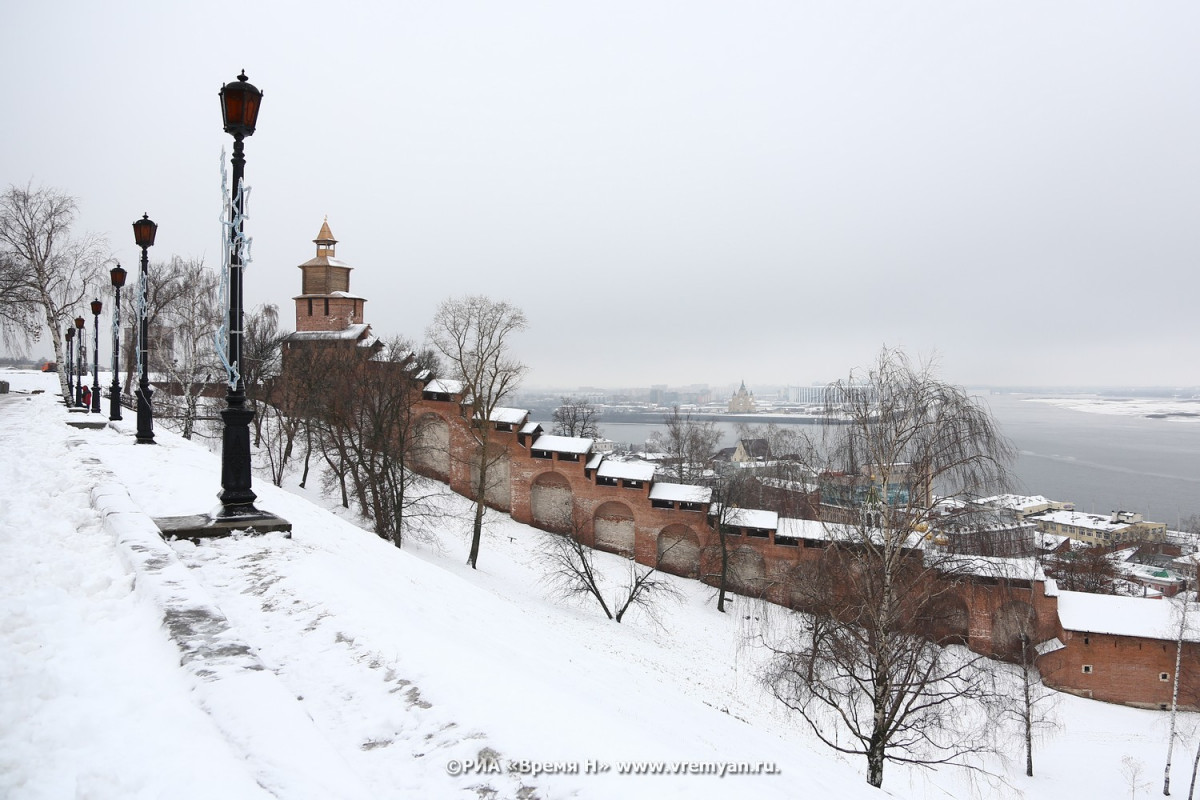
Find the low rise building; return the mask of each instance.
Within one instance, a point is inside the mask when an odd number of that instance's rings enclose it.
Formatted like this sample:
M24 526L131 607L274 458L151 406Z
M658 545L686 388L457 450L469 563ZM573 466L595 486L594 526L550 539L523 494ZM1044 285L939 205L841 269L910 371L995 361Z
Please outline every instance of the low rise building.
M1064 510L1044 512L1030 517L1035 523L1039 531L1064 536L1091 545L1115 546L1133 542L1164 542L1166 537L1166 524L1144 521L1141 514L1119 511L1106 515Z

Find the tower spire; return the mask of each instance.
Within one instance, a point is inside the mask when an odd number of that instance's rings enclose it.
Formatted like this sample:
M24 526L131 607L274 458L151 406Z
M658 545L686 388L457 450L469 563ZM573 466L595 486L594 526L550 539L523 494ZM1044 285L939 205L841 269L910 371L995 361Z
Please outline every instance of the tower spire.
M313 240L317 247L317 256L335 256L335 246L337 241L333 236L329 227L327 215L326 214L317 238Z

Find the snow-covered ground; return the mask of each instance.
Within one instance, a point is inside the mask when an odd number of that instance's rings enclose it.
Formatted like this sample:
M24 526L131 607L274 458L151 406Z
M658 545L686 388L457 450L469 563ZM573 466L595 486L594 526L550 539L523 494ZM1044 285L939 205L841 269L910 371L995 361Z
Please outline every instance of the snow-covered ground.
M679 579L684 601L663 606L660 625L642 615L616 625L587 604L566 604L548 595L537 554L540 533L496 514L487 526L478 571L464 567L467 527L462 515L448 517L433 540L396 548L326 509L320 497L279 489L256 477L259 505L292 521L295 534L235 538L203 544L161 542L148 518L199 513L216 506L219 457L157 426L157 446L134 445L132 416L102 431L70 428L52 376L7 371L14 393L0 396L0 547L0 796L7 798L537 798L874 797L860 759L842 759L820 745L759 686L765 653L754 644L765 610L739 599L732 614L716 614L709 588ZM988 761L992 779L944 768L934 772L887 765L884 791L898 797L1146 798L1161 791L1168 716L1056 695L1053 723L1035 750L1036 777L1025 778L1019 741L1012 739L1009 761ZM765 764L770 774L621 775L621 762L680 764ZM1176 746L1172 788L1185 795L1194 737ZM598 557L614 578L624 568L620 558ZM539 764L578 772L532 774ZM461 511L462 500L449 497L445 508Z
M1107 415L1161 418L1175 421L1200 422L1200 399L1174 398L1119 398L1095 395L1073 395L1062 397L1045 397L1029 398L1029 402L1036 402L1082 412Z

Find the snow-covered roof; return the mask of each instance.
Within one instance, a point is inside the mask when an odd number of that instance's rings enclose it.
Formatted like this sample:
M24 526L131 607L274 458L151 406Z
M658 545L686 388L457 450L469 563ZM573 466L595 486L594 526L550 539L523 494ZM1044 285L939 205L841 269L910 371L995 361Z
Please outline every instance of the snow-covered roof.
M773 530L778 528L780 521L778 513L763 510L740 508L731 508L725 519L726 524L735 526ZM710 513L721 513L722 508L721 504L713 504Z
M927 565L936 567L940 570L959 575L970 575L1001 579L1045 581L1045 574L1037 558L1010 558L975 555L948 554L941 552L927 551Z
M304 264L298 265L302 268L306 266L328 266L352 268L348 263L334 257L325 255L319 255L307 261Z
M790 518L779 518L778 535L796 538L803 538L812 540L836 542L861 542L869 538L878 541L883 537L879 530L855 525ZM924 546L924 534L914 531L909 534L903 546L916 549Z
M829 538L825 523L814 520L787 518L780 518L776 534L783 536L816 540L825 540Z
M1069 540L1070 537L1055 534L1039 532L1033 533L1035 545L1039 548L1053 550L1061 546L1065 541Z
M604 461L605 457L604 453L594 453L587 463L585 468L590 470L595 469Z
M1052 506L1053 502L1042 495L1028 496L1013 494L1001 494L976 500L977 504L1018 511L1027 511L1038 507L1047 508Z
M554 452L577 454L586 454L591 448L593 440L589 438L582 438L551 435L541 435L532 445L533 449Z
M598 472L598 476L629 480L648 481L652 480L655 473L655 465L646 462L616 461L607 458L600 466Z
M1074 526L1103 531L1113 531L1125 528L1129 526L1128 522L1121 521L1114 523L1109 515L1101 515L1075 511L1067 511L1051 511L1038 516L1039 518L1048 522Z
M525 424L520 430L519 432L523 434L533 434L541 429L541 424L536 422L530 421Z
M1035 645L1034 650L1039 656L1062 649L1066 646L1056 637L1055 637Z
M346 299L359 300L366 300L365 297L344 291L334 291L328 296Z
M515 408L503 407L498 407L493 409L489 420L495 423L520 424L525 420L528 414L527 410Z
M461 381L450 379L434 379L427 384L424 391L435 393L442 393L454 395L462 393L463 385Z
M652 487L649 496L651 500L659 500L677 502L708 503L711 499L712 492L711 488L693 485L666 483L655 483Z
M294 331L286 337L286 341L351 341L356 339L364 333L370 326L365 323L356 323L338 331Z
M1174 641L1179 633L1178 605L1175 601L1146 599L1068 591L1061 591L1058 596L1059 619L1064 629L1079 632L1134 636ZM1200 605L1192 604L1188 610L1188 629L1183 637L1187 641L1200 641Z

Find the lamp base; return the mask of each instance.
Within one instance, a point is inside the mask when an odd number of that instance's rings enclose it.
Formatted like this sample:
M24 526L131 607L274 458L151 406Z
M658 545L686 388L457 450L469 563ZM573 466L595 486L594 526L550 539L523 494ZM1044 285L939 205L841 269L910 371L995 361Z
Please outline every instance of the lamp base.
M186 539L196 542L202 539L224 538L239 532L247 534L261 534L273 532L286 532L289 539L292 527L290 522L269 512L261 511L250 506L246 513L226 514L220 509L215 513L172 517L161 517L152 519L165 539Z

